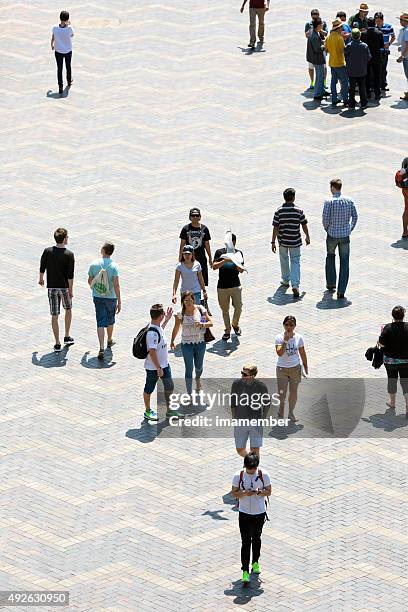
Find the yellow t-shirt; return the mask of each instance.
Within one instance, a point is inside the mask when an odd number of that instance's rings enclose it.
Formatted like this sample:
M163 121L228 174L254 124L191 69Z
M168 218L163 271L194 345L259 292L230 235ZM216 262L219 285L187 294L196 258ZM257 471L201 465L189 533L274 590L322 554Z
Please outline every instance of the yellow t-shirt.
M335 68L341 67L346 65L344 54L344 50L345 46L344 40L339 30L331 32L325 40L325 48L329 55L329 66Z

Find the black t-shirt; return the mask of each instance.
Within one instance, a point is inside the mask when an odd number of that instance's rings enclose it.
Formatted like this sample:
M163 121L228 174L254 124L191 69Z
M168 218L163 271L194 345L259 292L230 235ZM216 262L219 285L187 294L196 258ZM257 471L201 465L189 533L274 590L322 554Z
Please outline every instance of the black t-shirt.
M40 265L40 272L42 273L46 272L47 276L47 288L68 288L68 280L74 278L74 266L75 264L74 255L70 250L60 247L54 246L45 249L42 255Z
M380 344L384 346L384 355L388 357L404 359L408 359L408 323L402 322L393 322L385 325L379 339Z
M230 262L226 262L219 270L219 277L218 281L217 288L230 288L237 287L241 285L239 277L239 273L237 269L236 265ZM222 260L221 255L226 254L226 248L221 248L216 251L214 257L214 262L220 261ZM236 249L236 250L243 257L242 251Z
M270 407L270 396L267 386L261 380L256 379L250 384L245 382L241 379L235 379L231 388L231 407L232 417L238 419L255 419L266 418ZM237 399L235 398L236 393Z
M183 227L179 237L187 242L185 244L191 245L194 249L195 258L201 263L202 267L207 267L207 261L205 252L204 243L211 240L210 233L206 225L200 224L200 227L193 227L191 222Z

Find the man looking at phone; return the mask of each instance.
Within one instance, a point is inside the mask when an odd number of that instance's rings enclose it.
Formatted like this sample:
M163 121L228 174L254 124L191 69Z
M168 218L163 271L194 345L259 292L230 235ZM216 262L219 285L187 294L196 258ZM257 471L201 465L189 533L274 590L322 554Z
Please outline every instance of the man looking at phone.
M261 570L259 562L261 547L261 536L266 517L266 502L265 497L269 497L271 493L271 486L269 474L259 469L259 456L255 453L248 453L244 459L244 469L233 476L231 495L239 502L239 525L242 543L241 548L242 579L243 585L250 582L249 568L252 546L252 570L254 574L260 574Z

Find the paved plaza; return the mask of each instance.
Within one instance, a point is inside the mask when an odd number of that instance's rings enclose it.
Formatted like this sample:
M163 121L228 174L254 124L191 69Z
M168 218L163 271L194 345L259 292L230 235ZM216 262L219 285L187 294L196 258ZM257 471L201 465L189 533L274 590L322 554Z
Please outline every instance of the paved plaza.
M324 102L317 108L309 94L303 27L312 7L306 3L271 2L263 50L248 54L248 11L241 16L238 3L100 1L69 4L1 2L1 179L0 184L3 264L0 282L2 338L0 480L0 589L69 590L71 610L89 611L228 610L400 611L407 608L406 549L408 453L405 417L384 418L386 394L385 368L375 372L364 356L396 303L407 305L407 250L401 237L402 198L393 177L405 155L408 104L399 100L405 84L394 46L389 64L390 92L380 105L352 113ZM212 236L212 251L222 247L225 230L232 228L249 270L242 278L244 303L241 340L222 343L223 324L216 297L216 272L210 271L209 296L216 340L206 352L204 377L237 377L244 362L257 362L261 376L274 377L276 361L274 339L286 314L294 314L305 341L311 378L374 378L381 382L377 405L367 407L349 439L306 436L298 426L279 437L268 437L262 450L261 464L271 475L273 492L263 538L262 575L245 590L241 589L238 520L229 494L232 476L242 466L231 439L167 438L165 429L142 422L143 363L131 357L132 338L147 320L151 303L170 303L180 233L192 206L199 206ZM39 257L58 226L67 227L76 261L72 334L76 343L67 351L54 355L46 291L37 285ZM351 238L351 276L344 307L324 294L325 235L320 216L331 178L341 177L345 193L356 201L360 220ZM302 298L297 301L280 290L279 258L270 251L272 216L287 186L293 186L309 221L311 245L302 249ZM112 239L121 277L123 310L117 318L116 345L104 368L98 363L94 308L86 280L88 267L105 239ZM66 98L58 98L55 62L49 43L52 28L62 8L69 9L74 30L73 86ZM349 14L358 7L329 0L320 6L323 19L332 19L341 7ZM372 7L398 27L396 2L386 0ZM184 376L183 359L178 351L169 357L174 376ZM302 395L310 380L300 386L299 413L302 423ZM397 414L404 410L400 394Z

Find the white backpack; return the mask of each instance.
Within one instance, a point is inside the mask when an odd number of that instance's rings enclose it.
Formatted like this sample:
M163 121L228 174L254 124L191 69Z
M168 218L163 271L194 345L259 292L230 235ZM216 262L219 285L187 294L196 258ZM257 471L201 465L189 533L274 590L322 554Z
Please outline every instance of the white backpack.
M110 286L108 274L107 269L111 264L110 264L104 269L101 265L101 269L93 279L92 278L91 286L99 296L104 297L110 293Z

